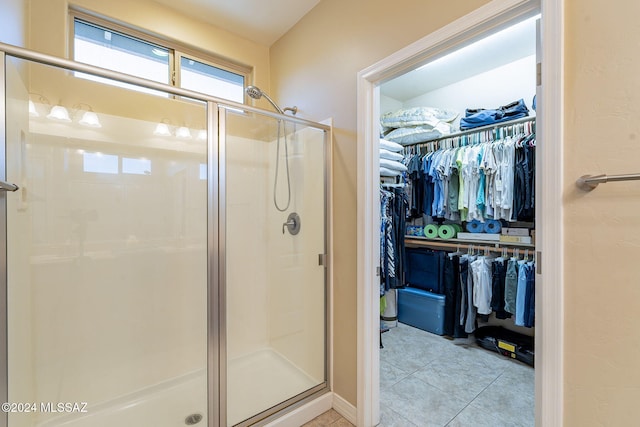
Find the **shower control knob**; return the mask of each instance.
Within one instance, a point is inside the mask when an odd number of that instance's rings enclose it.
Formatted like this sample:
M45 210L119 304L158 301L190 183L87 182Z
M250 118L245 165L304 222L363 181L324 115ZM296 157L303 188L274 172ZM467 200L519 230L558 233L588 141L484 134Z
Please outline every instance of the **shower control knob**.
M291 226L295 226L295 221L291 220L284 223L283 222L282 230L282 234L286 233L285 232L285 228L289 228Z
M287 221L283 224L282 229L282 233L285 234L285 227L291 235L295 235L299 233L301 224L300 223L300 216L294 212L288 215Z

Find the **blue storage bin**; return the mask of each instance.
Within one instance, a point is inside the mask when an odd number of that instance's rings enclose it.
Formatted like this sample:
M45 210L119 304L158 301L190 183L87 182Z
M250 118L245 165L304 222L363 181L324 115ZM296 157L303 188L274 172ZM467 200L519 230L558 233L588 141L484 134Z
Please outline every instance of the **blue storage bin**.
M398 321L405 324L439 335L443 335L444 330L445 296L420 289L409 288L398 289Z
M418 288L428 291L443 294L443 277L445 252L432 250L423 248L406 248L406 265L405 278L406 284L414 288Z

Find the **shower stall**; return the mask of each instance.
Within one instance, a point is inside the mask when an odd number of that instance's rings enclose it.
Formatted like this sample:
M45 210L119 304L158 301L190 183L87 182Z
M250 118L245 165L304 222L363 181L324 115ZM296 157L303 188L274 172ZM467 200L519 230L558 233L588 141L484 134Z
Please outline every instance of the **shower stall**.
M329 392L328 339L328 199L331 150L330 127L283 114L279 114L9 46L0 44L2 113L0 120L0 214L6 217L0 223L0 260L6 273L0 280L0 303L7 316L0 319L0 396L4 405L0 427L198 426L220 427L275 424L280 416Z

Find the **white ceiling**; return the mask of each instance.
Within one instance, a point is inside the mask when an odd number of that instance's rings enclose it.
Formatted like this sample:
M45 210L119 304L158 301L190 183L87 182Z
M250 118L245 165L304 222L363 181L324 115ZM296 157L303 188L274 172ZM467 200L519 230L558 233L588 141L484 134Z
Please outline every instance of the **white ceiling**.
M462 48L444 57L435 60L431 60L425 65L387 82L380 86L381 94L399 101L404 102L421 95L523 58L535 54L536 50L536 25L535 18L531 18Z
M321 1L319 0L154 0L157 2L177 10L187 15L206 22L240 36L258 43L270 46L289 30L305 15Z

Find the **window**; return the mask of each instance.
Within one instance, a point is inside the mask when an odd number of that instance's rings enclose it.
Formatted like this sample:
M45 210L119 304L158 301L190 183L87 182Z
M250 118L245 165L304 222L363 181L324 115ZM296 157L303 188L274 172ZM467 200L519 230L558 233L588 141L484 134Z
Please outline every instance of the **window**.
M188 57L182 56L180 59L180 86L184 88L205 93L210 95L232 100L242 103L244 95L244 77L242 76L196 60Z
M92 153L85 153L83 155L83 168L84 172L102 173L111 174L119 174L119 158L115 155L106 155L100 152Z
M82 151L83 161L83 171L91 173L112 174L118 174L151 175L151 160L144 158L132 158L124 157L120 158L118 155L106 154L99 152L86 152Z
M75 19L74 24L74 42L73 51L75 60L81 62L167 84L170 83L169 78L170 74L169 53L168 49L85 22ZM160 94L159 92L148 89L82 73L76 73L76 76L99 82L106 83L150 93Z
M148 159L122 158L122 173L132 174L147 175L151 174L151 161Z
M83 16L79 17L80 13L74 11L73 28L73 52L74 60L92 65L199 92L240 103L244 102L244 85L250 70L239 67L233 67L189 53L185 53L177 47L151 37L137 34L132 30L128 31L114 24L104 23L99 20ZM153 90L144 89L81 73L75 73L80 77L152 93L159 93Z
M76 19L74 27L74 59L78 61L163 83L169 83L169 50L138 39L105 29Z

